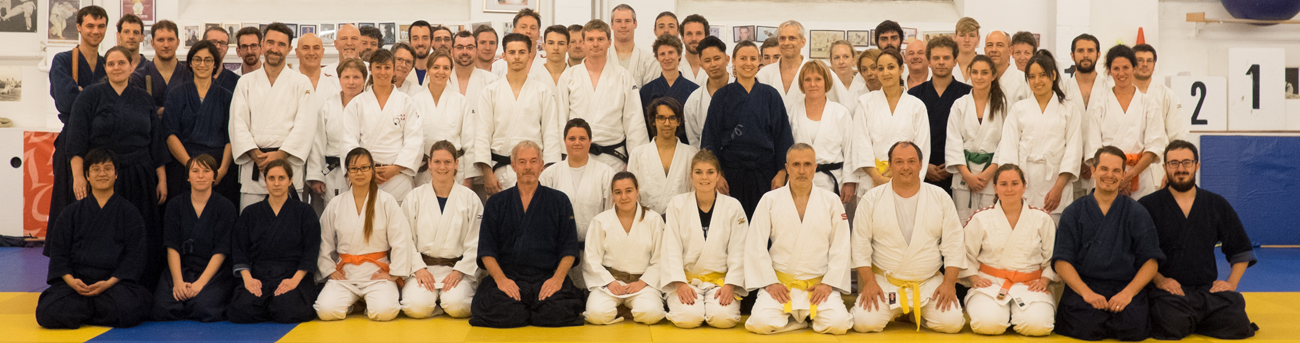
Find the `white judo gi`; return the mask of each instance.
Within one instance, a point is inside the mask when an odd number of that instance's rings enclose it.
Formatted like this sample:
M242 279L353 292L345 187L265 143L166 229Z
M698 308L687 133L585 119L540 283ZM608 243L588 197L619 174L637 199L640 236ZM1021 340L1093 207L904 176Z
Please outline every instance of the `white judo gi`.
M367 242L364 232L365 214L364 208L358 213L355 199L349 191L328 204L321 217L321 246L318 259L319 277L327 280L314 305L319 318L323 320L343 320L357 300L365 298L367 315L371 320L385 321L394 319L401 309L398 286L394 281L371 279L374 274L387 268L390 275L401 278L413 277L415 271L424 266L417 253L411 239L411 230L396 200L389 194L376 191L372 232ZM334 280L329 278L338 268L342 269L346 280Z
M494 169L502 190L515 186L516 178L513 169L509 167L511 150L520 142L526 140L532 141L543 148L542 159L544 163L558 162L563 151L561 130L565 122L558 117L555 96L542 81L530 78L523 84L516 97L509 82L505 80L494 83L483 89L477 108L478 113L475 125L475 139L471 147L474 151L470 155L475 163L485 163Z
M896 103L895 108L891 111L884 90L867 93L859 98L857 109L852 119L856 130L851 151L853 155L850 160L853 164L854 178L859 181L858 192L859 196L875 186L874 181L862 168L875 167L883 176L884 172L881 167L888 169L888 151L896 142L909 141L918 146L922 153L921 160L926 161L931 154L928 112L923 102L917 98L904 92ZM923 181L925 173L918 173L918 179Z
M712 95L708 90L706 77L705 81L688 97L686 102L683 106L683 124L687 138L691 146L698 149L702 143L702 130L708 114L708 109L712 100Z
M1120 104L1112 88L1106 88L1102 94L1093 93L1093 97L1101 97L1097 106L1089 107L1085 117L1090 123L1085 126L1093 129L1085 131L1084 155L1086 159L1091 159L1096 151L1106 145L1116 146L1129 155L1127 161L1131 169L1145 152L1155 153L1156 161L1161 161L1164 149L1168 142L1167 134L1164 127L1165 119L1160 111L1158 102L1134 88L1132 97L1126 111ZM1160 186L1162 173L1157 173L1160 165L1153 162L1144 172L1137 176L1138 186L1131 194L1134 199L1138 199L1157 190Z
M655 56L654 52L634 46L634 50L627 59L620 59L615 48L611 45L607 51L607 61L615 61L617 65L625 69L632 78L632 84L637 89L652 81L660 76L661 69Z
M1012 61L1002 75L998 80L1003 93L1007 100L1008 104L1013 104L1022 100L1033 97L1032 91L1027 83L1026 76L1024 72L1017 69Z
M965 320L959 303L946 311L940 311L933 295L943 281L940 268L955 267L963 270L968 269L962 228L951 199L940 187L921 182L919 191L911 198L915 203L915 214L900 213L896 206L899 198L892 183L871 189L862 199L857 209L852 240L854 268L868 267L873 269L876 283L885 294L888 303L876 302L876 310L870 310L861 305L861 295L852 310L855 332L881 332L892 319L910 312L914 319L917 315L914 311L919 311L920 322L915 323L940 333L957 333L964 327ZM912 227L910 241L904 237L900 216L912 216Z
M1042 207L1048 194L1062 173L1068 173L1070 178L1077 176L1082 160L1083 149L1081 124L1083 115L1081 108L1062 102L1053 94L1045 110L1041 110L1035 97L1013 104L1003 125L1002 137L994 157L994 163L1001 165L1012 163L1021 167L1025 174L1026 182L1025 200L1031 206ZM1055 218L1075 199L1072 188L1068 183L1062 190L1059 205L1051 212Z
M310 156L306 164L306 180L324 182L326 190L322 197L327 203L337 196L346 192L349 187L346 169L346 161L343 160L348 152L344 139L345 131L344 127L342 98L340 93L336 92L321 104L318 114L318 122Z
M757 290L757 297L750 315L745 324L747 330L764 335L803 329L811 320L813 330L819 333L844 334L852 325L852 319L840 295L851 293L849 227L840 198L831 192L813 186L802 220L797 211L789 185L766 193L756 207L745 242L745 287L751 292ZM776 283L783 283L790 291L790 300L787 304L777 303L765 288ZM811 292L819 283L834 288L827 300L819 304L811 304Z
M482 97L483 90L495 82L499 79L496 75L491 72L485 70L474 68L468 79L465 92L461 93L465 97L466 105L472 117L476 116L479 102ZM454 69L449 76L447 88L460 92L460 78Z
M810 61L816 61L829 71L831 67L820 61L805 58L800 64L795 76L790 85L788 91L785 87L780 68L781 63L775 63L762 67L754 77L757 81L771 86L776 89L787 107L803 99L804 95L799 84L802 78L803 65ZM834 81L831 89L826 89L827 102L835 102L845 107L849 113L855 113L858 105L857 101L842 83Z
M722 306L716 296L722 284L731 285L734 294L741 298L748 293L744 287L744 241L748 228L746 216L738 200L716 193L709 228L702 227L696 195L693 191L674 196L667 206L667 223L662 241L661 254L663 271L660 288L664 294L669 310L667 317L675 325L682 328L695 328L706 322L711 326L724 329L734 327L740 320L740 299L734 299L728 306ZM696 294L694 304L688 305L680 302L674 282L682 282L690 286ZM706 238L705 228L709 234Z
M658 213L666 213L668 204L671 199L680 194L691 191L691 160L699 150L677 140L671 163L666 173L660 158L657 146L652 139L650 144L643 145L633 150L629 157L627 171L634 173L637 177L640 185L639 190L641 203Z
M315 102L312 85L307 77L290 68L283 68L273 85L263 69L244 75L235 87L230 109L229 127L232 155L240 168L241 198L239 202L240 209L264 199L267 193L261 170L254 172L256 164L247 153L256 149L277 149L287 154L287 159L297 175L304 175L305 163L312 147L318 119L311 106ZM302 191L305 177L294 177L293 186L296 191Z
M639 205L630 231L625 231L614 209L608 210L594 217L586 233L585 250L582 261L584 278L590 294L587 300L585 315L587 322L600 325L622 322L623 318L617 317L617 306L624 305L630 309L634 320L639 323L654 324L662 320L665 316L662 294L659 289L662 268L659 264L661 242L664 230L664 221L657 212L644 210ZM631 294L615 295L608 290L607 285L616 281L626 286L628 280L617 280L611 270L634 275L640 275L639 280L647 285L639 291Z
M472 166L472 158L466 155L472 151L471 144L473 140L475 119L471 116L467 98L448 85L438 97L436 102L433 94L426 88L412 98L421 115L423 143L420 155L423 161L418 164L423 166L427 165L427 157L434 143L443 140L452 143L454 147L462 152L456 176L456 182L459 183L466 178L478 176L479 171ZM418 171L414 182L417 186L429 183L431 179L429 170Z
M646 121L639 94L639 85L632 74L608 60L596 84L592 84L586 63L569 69L563 74L557 86L556 97L562 126L569 120L576 118L584 118L592 128L591 141L593 150L601 150L600 154L592 154L591 159L605 164L617 171L624 171L626 164L625 159L630 151L649 142L649 136L646 130ZM617 154L622 154L624 158L617 158Z
M1183 115L1181 110L1182 105L1173 98L1171 89L1160 83L1152 82L1145 93L1150 100L1155 102L1158 108L1157 111L1164 120L1167 143L1176 140L1186 140L1188 133L1189 118ZM1154 169L1153 178L1159 183L1165 176L1165 172L1163 166L1163 157L1148 169Z
M857 128L853 123L851 113L843 106L834 102L827 101L819 122L808 119L805 101L801 99L796 102L788 104L788 114L794 143L806 143L814 148L818 170L813 179L814 186L839 194L844 183L854 183L859 182L850 170L854 135Z
M426 318L439 315L444 312L454 318L466 318L470 316L471 303L477 287L480 271L477 265L477 252L480 226L483 212L483 205L474 191L455 183L447 198L445 208L440 207L436 192L431 184L424 184L410 191L402 205L404 217L410 224L415 249L423 261L424 256L441 259L458 259L453 266L425 264L425 268L435 279L434 291L430 291L413 276L407 279L402 291L402 306L404 314L413 318ZM464 275L456 286L449 290L442 282L452 271L459 271Z
M388 165L394 167L405 167L402 171L379 186L380 190L389 193L396 199L404 199L407 192L414 187L414 178L424 155L421 150L424 146L423 128L419 109L409 96L394 89L385 103L381 106L373 90L366 91L358 95L344 109L343 115L344 131L343 140L345 149L350 150L359 146L369 150L373 157L374 166ZM346 169L346 161L342 162Z
M966 296L966 308L970 317L972 330L977 334L996 335L1002 334L1011 325L1017 333L1029 336L1044 336L1050 334L1054 326L1055 302L1052 293L1030 291L1026 282L1010 284L1004 296L1000 299L1006 279L993 276L980 269L985 266L999 270L1021 273L1032 273L1041 270L1041 276L1053 281L1060 281L1051 267L1055 238L1056 226L1050 214L1040 209L1031 207L1022 201L1020 216L1014 228L1009 224L1001 203L976 213L964 227L968 268L960 274L963 279L975 274L992 282L991 286L971 289Z
M982 115L977 116L976 104L973 96L968 94L956 100L951 109L947 130L945 148L945 160L949 162L946 170L952 174L952 195L959 219L964 223L976 211L993 205L996 199L995 187L991 177L985 184L985 188L978 192L971 192L958 166L962 164L966 165L971 174L978 175L992 164L992 155L998 151L1007 110L1015 103L1009 101L1005 104L1001 113L992 113L992 101L986 103ZM985 158L986 153L989 160L978 164L979 159ZM977 159L974 162L969 157Z

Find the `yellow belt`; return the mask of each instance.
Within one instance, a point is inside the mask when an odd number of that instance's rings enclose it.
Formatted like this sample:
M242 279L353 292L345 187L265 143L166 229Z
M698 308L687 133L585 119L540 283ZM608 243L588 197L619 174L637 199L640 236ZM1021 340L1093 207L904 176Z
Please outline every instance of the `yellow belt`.
M920 287L925 280L913 281L894 278L878 267L872 266L873 273L885 276L888 282L898 288L898 295L902 305L903 314L913 313L918 333L921 322L921 317L920 312L921 306L920 302L922 297L919 293ZM909 302L909 297L907 293L909 289L912 294Z
M689 281L697 279L702 282L711 283L719 287L724 287L726 274L721 272L711 272L703 274L692 274L688 271L685 278ZM743 298L733 292L733 297L737 300L742 300Z
M889 169L889 161L876 159L875 162L875 166L878 172L879 173L883 176Z
M799 280L795 279L792 275L777 271L776 274L779 282L791 290L795 289L799 289L808 293L811 301L811 293L814 288L821 283L823 277L818 277L811 279ZM817 304L813 304L810 300L809 317L815 319L817 315ZM783 307L784 313L788 314L792 312L792 306L793 300L786 302Z

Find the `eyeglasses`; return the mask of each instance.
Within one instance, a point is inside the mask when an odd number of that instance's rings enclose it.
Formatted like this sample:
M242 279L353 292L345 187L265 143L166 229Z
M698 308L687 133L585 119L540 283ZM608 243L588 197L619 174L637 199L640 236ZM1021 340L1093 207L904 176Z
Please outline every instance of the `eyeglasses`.
M406 59L399 58L395 59L397 63L395 64L399 65L408 66L413 65L413 60L409 59Z
M364 165L364 166L355 167L351 167L347 168L348 172L351 173L359 173L368 172L372 170L372 166L368 165Z
M435 42L451 42L453 38L449 37L434 37L432 40Z
M221 46L226 46L228 45L228 41L224 41L212 39L208 41L214 44L214 45Z
M209 65L214 63L216 59L210 58L197 58L189 62L192 64L199 65Z
M655 116L654 119L658 122L668 122L673 121L673 122L677 121L678 118L675 116Z
M1167 161L1166 164L1173 167L1177 168L1190 169L1194 167L1199 161L1193 160L1182 160L1180 161Z
M242 44L237 46L237 49L243 50L260 48L260 44L248 44L246 45Z

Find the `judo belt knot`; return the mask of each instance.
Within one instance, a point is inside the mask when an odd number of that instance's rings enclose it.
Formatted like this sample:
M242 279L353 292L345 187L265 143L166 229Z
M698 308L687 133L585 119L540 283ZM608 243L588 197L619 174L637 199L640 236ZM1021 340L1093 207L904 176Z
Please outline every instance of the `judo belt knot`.
M980 263L979 271L993 277L1001 278L1005 280L1002 284L996 299L1000 301L1005 299L1009 291L1013 284L1030 282L1041 278L1042 273L1041 269L1028 273L1024 273L996 268Z
M626 164L628 162L629 158L627 154L618 150L625 146L627 142L625 138L623 141L609 146L603 146L592 143L589 149L589 154L598 156L604 154L610 154L617 158Z
M454 258L445 258L433 257L425 255L421 255L424 262L427 266L437 266L454 267L456 263L460 261L463 256L459 256Z
M511 163L510 157L502 155L492 152L491 155L491 160L495 163L492 169L494 172L499 169L510 165Z
M253 175L251 175L251 181L259 181L261 172L256 162L252 164L253 171ZM259 148L258 150L263 153L267 153L281 150L278 148Z
M1125 160L1127 166L1136 166L1140 160L1144 153L1140 152L1135 154L1125 154L1126 159ZM1140 176L1134 176L1131 182L1131 187L1128 191L1133 192L1137 190L1139 185Z
M341 166L341 159L337 156L325 156L324 159L327 170L331 172Z
M726 273L718 272L710 272L702 274L693 274L687 271L686 278L689 281L699 280L701 283L696 286L706 283L716 285L716 287L722 287L725 283ZM737 300L742 300L743 297L733 293L733 297ZM693 282L689 282L687 283L696 284Z
M818 164L816 172L824 173L825 175L829 176L832 182L832 189L835 194L838 195L840 194L839 183L837 177L831 172L833 171L842 169L844 162L835 162L837 163Z
M966 160L966 164L971 171L974 172L974 166L981 166L986 169L991 163L994 153L981 153L969 150L964 150L964 155ZM974 197L968 197L968 203L967 208L972 206ZM961 183L965 184L964 179Z
M920 315L921 303L920 286L926 280L906 280L895 278L885 271L876 266L872 266L873 273L885 276L888 282L898 288L897 294L904 314L913 313L915 323L919 332L921 321L921 313ZM907 293L911 293L910 297ZM935 275L938 275L937 270Z
M875 166L877 170L882 176L889 171L889 161L876 159L875 162Z
M390 269L389 264L380 260L387 257L387 252L376 252L372 253L359 255L345 254L339 254L340 260L336 268L337 270L342 271L344 266L349 264L356 265L360 265L366 263L372 263L378 266L384 273L389 273ZM400 290L403 285L405 280L403 278L399 277L397 282Z
M816 286L820 285L823 278L819 277L801 280L795 279L793 275L776 271L776 275L779 282L791 290L797 289L805 291L810 299L809 305L809 317L813 319L817 318L817 304L811 303L811 293ZM793 300L790 300L783 304L783 312L787 314L791 313Z
M622 282L626 284L630 284L639 281L642 274L632 274L625 272L612 268L606 267L607 271L617 280Z

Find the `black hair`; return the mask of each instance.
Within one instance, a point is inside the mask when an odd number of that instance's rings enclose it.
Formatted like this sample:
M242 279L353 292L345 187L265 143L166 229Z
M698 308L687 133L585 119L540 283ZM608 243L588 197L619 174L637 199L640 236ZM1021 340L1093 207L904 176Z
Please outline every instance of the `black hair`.
M116 24L117 32L120 33L122 32L124 24L134 24L139 25L142 31L144 27L143 22L138 16L129 13L122 16Z
M707 48L716 48L720 52L727 55L727 48L726 44L722 40L717 37L711 36L707 36L700 41L697 45L696 53L702 54L703 50Z
M433 28L430 23L424 20L417 20L408 26L408 37L412 36L412 30L416 28L424 28L430 30L430 36L432 36Z
M1034 64L1038 65L1046 73L1054 78L1052 88L1053 92L1057 95L1058 101L1065 102L1065 94L1061 88L1061 77L1056 67L1055 59L1050 51L1044 49L1040 49L1030 58L1025 67L1026 81L1030 75L1029 71Z
M1156 61L1158 59L1156 51L1153 46L1144 43L1133 46L1134 52L1147 52L1152 54L1153 61Z
M710 27L708 21L703 16L696 14L692 14L684 18L678 26L679 35L684 36L684 26L689 23L697 23L702 25L705 33L707 35Z
M213 43L207 40L200 40L191 47L187 53L186 64L192 74L194 71L193 62L197 53L205 50L209 52L214 60L213 67L216 68L223 68L215 62L220 61L220 57L218 55L219 51L217 46Z
M1193 158L1195 161L1199 161L1199 149L1195 145L1188 141L1184 140L1174 140L1168 143L1163 154L1167 160L1168 153L1174 150L1185 149L1189 150L1193 153Z
M169 30L176 34L179 39L179 32L176 24L169 20L164 20L157 21L157 22L151 26L150 33L151 36L156 37L158 31L163 30ZM224 33L224 28L218 27L211 27L204 33L206 38L206 32L212 30L212 28L221 29Z
M562 34L565 38L566 45L571 38L570 33L568 28L563 25L553 25L546 28L541 38L545 41L545 37L551 33L557 33Z
M654 123L657 115L657 110L659 106L666 106L672 111L674 116L679 124L679 126L684 124L684 116L682 106L682 104L672 97L664 96L651 101L644 112L647 117L647 122ZM650 131L649 133L651 137L656 137L658 129L656 125L650 125Z
M288 37L288 45L291 46L293 41L296 37L294 31L288 28L288 26L282 23L278 22L274 22L267 26L262 38L264 39L266 34L272 31L278 32L284 34Z
M254 35L257 39L259 45L263 39L263 33L256 27L244 27L235 34L236 44L240 38L247 35Z
M83 22L85 17L89 16L93 19L107 19L107 14L104 8L96 5L91 5L79 9L77 13L76 24L80 26Z
M1112 145L1106 145L1097 150L1093 156L1094 166L1100 163L1100 156L1106 154L1116 156L1121 159L1121 170L1125 170L1127 167L1127 158L1124 152L1119 148Z
M567 122L562 133L562 138L567 136L568 132L575 127L584 129L590 139L592 134L592 130L590 126L584 119L580 118L574 118Z
M991 83L990 88L989 99L988 97L990 113L996 116L1000 115L1005 116L1008 106L1007 99L1001 87L997 77L993 77ZM969 75L975 64L979 62L987 63L993 75L998 75L997 66L988 56L980 54L976 56L972 61L968 70L966 71Z
M1078 36L1072 40L1071 45L1071 54L1075 51L1077 47L1077 43L1082 40L1087 40L1092 42L1100 50L1100 45L1099 41L1095 36L1085 33Z
M1110 69L1114 61L1118 58L1126 58L1134 68L1136 65L1136 58L1134 50L1126 45L1120 44L1109 49L1106 54L1106 68Z
M95 148L86 153L83 157L83 173L88 174L91 166L102 163L109 163L113 165L116 170L117 155L113 151L102 148Z
M532 40L526 35L518 33L508 33L501 41L501 46L504 51L508 44L514 42L520 42L525 43L528 48L532 49L533 45Z
M897 22L890 20L886 20L877 25L875 30L873 39L879 46L879 38L882 33L889 32L895 32L899 35L900 39L905 38L904 33L901 27Z

